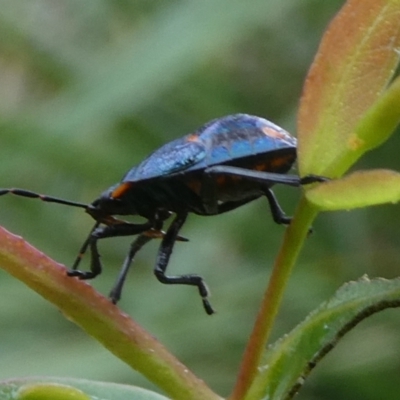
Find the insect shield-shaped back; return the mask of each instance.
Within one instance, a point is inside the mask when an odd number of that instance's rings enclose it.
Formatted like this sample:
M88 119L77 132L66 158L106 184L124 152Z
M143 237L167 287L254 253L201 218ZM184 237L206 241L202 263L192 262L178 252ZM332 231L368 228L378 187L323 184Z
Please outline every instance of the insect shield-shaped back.
M296 140L284 130L263 118L242 114L238 114L211 121L195 132L166 144L154 152L137 166L128 171L119 184L106 191L92 206L106 213L110 219L112 215L138 214L148 219L148 223L141 226L124 223L114 224L112 218L106 227L96 228L89 239L92 255L92 272L98 273L101 269L96 244L98 239L117 235L140 234L132 244L116 285L111 292L111 298L115 303L120 297L123 284L130 265L136 253L149 241L156 236L162 239L155 265L154 272L158 280L166 284L183 284L197 286L207 313L212 314L213 310L208 300L208 290L202 278L196 275L166 276L166 270L175 241L183 238L179 236L179 232L189 212L205 215L219 214L239 207L261 196L267 197L275 222L287 224L291 221L283 212L270 188L275 183L297 186L302 183L297 175L286 175L296 159ZM176 215L166 233L160 233L165 220L169 217L171 212Z

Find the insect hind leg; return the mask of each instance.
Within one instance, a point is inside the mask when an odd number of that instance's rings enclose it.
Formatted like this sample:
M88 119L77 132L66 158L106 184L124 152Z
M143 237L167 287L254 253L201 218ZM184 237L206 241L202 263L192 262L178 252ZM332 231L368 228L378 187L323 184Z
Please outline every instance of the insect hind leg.
M282 184L296 187L313 183L330 181L328 178L316 175L308 175L301 178L300 176L264 171L260 171L225 165L219 165L207 168L204 172L209 175L227 175L238 176L251 181L268 184L269 185L278 184Z
M289 225L292 219L292 218L287 216L281 207L275 195L271 189L265 187L264 192L264 193L268 201L273 219L277 224Z

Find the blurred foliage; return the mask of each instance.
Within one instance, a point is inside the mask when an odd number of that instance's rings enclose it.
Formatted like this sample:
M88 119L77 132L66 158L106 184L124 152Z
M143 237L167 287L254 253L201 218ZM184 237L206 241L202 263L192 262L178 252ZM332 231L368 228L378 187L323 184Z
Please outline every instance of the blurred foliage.
M196 128L212 118L240 111L267 117L292 132L302 83L324 29L343 1L250 0L181 1L175 0L94 1L2 0L0 10L0 150L2 187L19 187L89 203L153 149ZM283 230L270 219L266 202L261 200L232 213L211 218L191 217L182 232L191 242L178 244L169 269L175 273L197 272L205 277L213 293L212 301L218 312L214 317L206 316L194 288L166 287L158 283L151 272L158 243L151 244L140 253L131 274L120 306L169 347L182 361L220 393L229 394ZM288 331L342 283L365 274L390 278L399 275L399 232L396 219L397 205L321 215L293 276L274 337ZM82 333L41 298L1 271L0 378L34 375L54 375L120 382L148 386L146 381ZM400 358L400 313L393 309L362 323L317 367L298 399L397 399ZM0 223L57 260L70 266L93 222L80 211L9 196L1 199ZM106 270L93 284L105 294L111 287L128 246L130 239L111 239L100 244ZM398 152L400 137L393 136L385 145L362 158L356 168L385 167L400 170ZM288 187L275 190L288 214L295 207L298 192Z

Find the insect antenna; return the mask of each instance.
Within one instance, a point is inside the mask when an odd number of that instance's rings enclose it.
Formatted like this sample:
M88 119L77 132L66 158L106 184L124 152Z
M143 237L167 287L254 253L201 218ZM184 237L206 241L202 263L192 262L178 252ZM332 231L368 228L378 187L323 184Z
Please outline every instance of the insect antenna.
M62 199L54 197L36 193L31 191L15 188L10 188L6 189L0 189L0 196L8 194L11 194L23 197L30 198L37 198L45 202L56 203L85 209L89 206L83 203Z

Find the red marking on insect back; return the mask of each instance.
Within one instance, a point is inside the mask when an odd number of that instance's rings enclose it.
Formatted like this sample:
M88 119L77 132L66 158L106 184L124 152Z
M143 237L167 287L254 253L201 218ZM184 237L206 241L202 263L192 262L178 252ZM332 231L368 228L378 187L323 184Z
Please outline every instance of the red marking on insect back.
M270 127L262 127L262 130L264 134L272 138L279 139L286 139L288 135L275 129Z
M120 197L130 189L133 185L133 183L131 182L124 182L116 188L115 188L111 194L111 197L114 198L118 198Z

